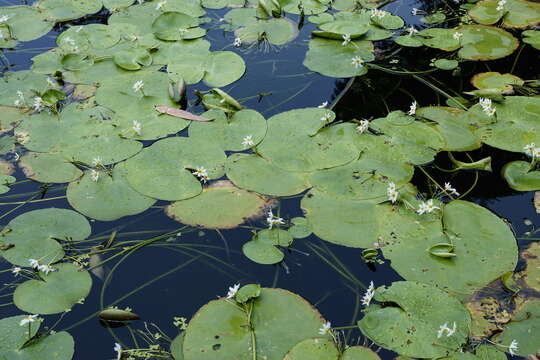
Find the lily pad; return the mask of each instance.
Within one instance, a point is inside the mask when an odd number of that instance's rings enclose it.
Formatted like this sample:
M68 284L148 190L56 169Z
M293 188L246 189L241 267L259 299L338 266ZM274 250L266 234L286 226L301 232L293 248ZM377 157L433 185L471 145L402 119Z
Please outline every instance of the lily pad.
M0 353L3 359L10 360L29 360L45 358L52 360L71 360L73 357L75 344L73 339L69 333L62 331L63 332L53 333L44 336L33 342L21 349L14 349ZM27 337L23 339L27 340Z
M380 360L380 358L374 351L369 348L360 346L352 346L345 349L340 360Z
M535 48L536 49L540 50L540 31L538 30L527 30L522 32L523 38L523 42L529 44Z
M281 246L288 247L293 241L293 236L287 231L282 229L274 228L272 229L268 229L262 230L255 234L252 240L244 244L242 248L243 253L251 260L260 264L274 264L280 262L284 257L283 252L276 246Z
M298 30L292 21L282 18L276 18L268 20L260 20L254 23L252 23L235 31L235 35L244 43L251 43L265 40L274 45L283 45L293 40L298 34Z
M442 357L459 349L466 341L471 320L466 308L455 298L435 287L417 282L405 281L399 281L394 283L389 287L380 287L375 290L375 300L387 304L382 306L371 306L367 309L364 318L357 323L362 332L377 344L405 356L424 358L433 358ZM438 339L437 333L440 326L446 324L449 328L453 328L453 323L457 324L454 334L448 337L446 333Z
M44 183L64 183L72 181L82 176L83 172L61 155L53 153L45 153L29 152L22 157L21 156L19 166L21 167L26 177Z
M472 85L479 89L500 89L506 91L512 90L512 85L518 85L520 86L524 84L524 81L520 78L514 75L510 74L501 74L497 72L483 72L475 75L471 80Z
M540 345L537 338L532 334L537 334L540 330L540 301L533 299L520 304L512 318L512 321L506 325L505 330L495 338L495 342L507 347L510 345L513 340L516 340L519 345L516 354L525 357L529 355L536 355L540 349Z
M480 24L489 25L497 23L501 19L504 26L514 28L521 28L534 27L540 23L540 4L533 2L535 1L519 0L511 0L505 3L502 9L498 10L499 4L499 0L485 0L477 3L468 13L471 18Z
M510 187L515 190L522 191L531 191L540 190L540 171L537 170L531 171L531 164L527 162L523 161L514 161L506 164L503 168L501 172L502 175L505 179Z
M340 354L335 345L332 339L328 339L313 338L304 340L294 346L285 356L282 360L336 360L340 359Z
M74 209L91 218L103 221L112 221L123 217L137 214L146 210L156 202L155 199L145 196L135 191L129 184L126 178L127 170L124 162L115 166L110 175L106 171L101 171L97 181L92 180L88 170L81 180L70 183L66 192L67 198L70 204Z
M15 290L13 297L14 302L17 307L22 310L30 313L43 314L51 314L63 312L70 309L74 305L85 298L88 294L92 285L92 280L89 273L70 263L60 263L53 266L56 270L47 274L40 272L40 275L43 280L29 280L19 285Z
M0 319L0 355L2 355L4 351L16 350L22 347L27 340L36 334L41 324L41 321L35 321L30 328L30 335L28 332L28 326L20 326L20 321L27 316L21 315L9 317Z
M267 199L255 193L250 192L234 187L229 181L219 181L204 189L200 195L189 199L175 202L166 208L167 215L182 223L194 226L200 226L212 229L228 229L233 228L241 224L246 220L250 218L262 216L267 203Z

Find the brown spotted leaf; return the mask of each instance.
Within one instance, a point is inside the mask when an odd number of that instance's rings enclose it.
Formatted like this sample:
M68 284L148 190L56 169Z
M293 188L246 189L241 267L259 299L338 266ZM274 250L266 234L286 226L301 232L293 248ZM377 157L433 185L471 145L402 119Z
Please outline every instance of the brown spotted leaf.
M211 121L211 119L208 119L191 113L187 111L170 107L166 106L155 106L156 111L157 111L163 114L167 114L173 116L185 119L190 120L205 122Z

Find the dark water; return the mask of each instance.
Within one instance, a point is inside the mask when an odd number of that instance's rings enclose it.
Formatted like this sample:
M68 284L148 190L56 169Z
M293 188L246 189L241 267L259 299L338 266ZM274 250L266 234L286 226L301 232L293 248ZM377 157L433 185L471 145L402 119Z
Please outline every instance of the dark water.
M134 347L128 328L108 329L101 325L94 313L107 306L131 307L143 319L132 324L131 329L144 329L142 321L153 322L172 338L179 332L171 323L174 316L191 317L197 309L212 299L226 294L229 285L256 282L264 286L276 286L298 293L316 306L334 326L344 326L356 322L362 313L354 313L363 290L343 277L311 250L310 245L315 245L336 256L354 277L365 284L372 280L378 286L401 279L387 264L370 268L361 260L361 249L350 249L323 242L313 236L295 241L283 264L266 266L253 263L242 255L240 246L251 238L251 231L245 227L221 232L198 230L171 237L170 241L143 248L119 262L113 261L106 265L105 277L116 266L108 285L94 275L92 290L84 305L77 305L63 317L56 330L69 330L76 342L75 360L114 359L113 342L121 342L125 348ZM247 71L243 79L224 88L245 105L268 116L291 109L318 105L324 101L332 102L343 90L349 79L332 79L311 72L301 64L307 49L307 39L313 27L307 20L296 42L278 49L252 49L246 53L231 46L235 35L216 29L209 31L213 51L224 49L239 52L246 62ZM384 96L391 109L407 109L411 101L401 90L390 91L400 81L400 87L416 97L421 105L444 103L444 98L436 96L432 90L413 79L370 70L368 76L356 80L334 110L340 119L367 118L386 115L387 110L380 98ZM493 155L494 173L481 173L477 185L467 198L488 208L511 223L518 238L528 229L523 219L539 220L532 204L533 193L520 193L510 190L499 174L500 166L509 160L509 154L485 147L470 154L476 159ZM109 234L116 229L121 240L140 240L178 229L181 225L165 216L161 207L167 202L159 202L145 213L111 222L92 222L93 236ZM54 32L44 38L23 44L17 50L4 52L15 71L29 68L31 57L55 45L54 40L58 32ZM419 16L409 15L412 7L428 9L438 2L398 1L384 8L402 16L411 25L420 27ZM408 69L427 69L432 54L425 50L425 57L419 55L417 48L414 57L408 49L396 55ZM70 208L66 199L26 205L2 219L0 225L4 225L21 213L44 207ZM22 201L32 195L11 195L38 191L40 184L24 182L2 197L1 202ZM299 197L280 201L280 215L285 218L300 216ZM462 192L473 184L474 173L460 172L455 178L444 178ZM515 75L531 75L534 62L524 54ZM449 74L443 81L459 91L463 87L467 89L468 76L454 78ZM515 55L509 59L490 63L491 67L508 71ZM1 318L21 313L13 306L2 306ZM49 189L47 197L65 195L60 184ZM350 344L364 343L358 331L351 333ZM463 73L478 71L475 64L463 64ZM46 316L45 326L51 326L59 316ZM425 179L417 172L414 181L420 188ZM2 274L0 280L3 284L12 281L11 274ZM391 51L392 42L382 42L381 51ZM188 92L205 89L203 84L188 87ZM15 205L1 205L0 214L12 209ZM381 350L381 358L390 359L394 356ZM262 221L246 225L261 228L265 226ZM259 101L257 93L273 92ZM225 11L208 12L218 19ZM152 232L123 236L124 232ZM89 17L88 22L98 21L103 17ZM15 175L20 181L25 176L18 171ZM194 104L195 96L190 95L190 103ZM1 302L6 303L10 297L3 297ZM141 289L125 297L129 293L144 285ZM192 111L203 111L199 106ZM331 264L340 266L334 259ZM445 155L440 154L442 163Z

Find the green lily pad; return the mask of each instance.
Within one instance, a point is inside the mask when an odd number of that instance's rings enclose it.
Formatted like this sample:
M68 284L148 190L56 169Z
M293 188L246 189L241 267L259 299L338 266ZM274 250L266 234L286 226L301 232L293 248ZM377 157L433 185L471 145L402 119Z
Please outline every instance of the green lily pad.
M235 295L234 298L238 303L242 303L243 304L247 302L252 299L255 299L259 297L261 292L261 286L258 284L249 284L242 286Z
M340 360L380 360L380 358L374 351L369 348L360 346L352 346L345 349Z
M475 75L471 80L472 85L479 89L493 89L512 90L512 85L518 85L520 86L524 84L524 81L520 78L514 75L510 74L503 74L496 72L483 72Z
M281 246L288 247L293 241L293 236L288 231L277 228L269 229L262 230L255 234L251 241L245 243L242 248L243 253L251 260L260 264L274 264L280 262L284 257L283 252L275 246Z
M42 264L46 264L55 262L61 259L65 255L62 246L55 240L70 240L74 241L86 239L91 233L90 225L85 217L71 210L65 209L49 208L30 211L22 214L10 221L7 226L11 231L4 233L0 239L3 244L14 244L15 246L2 252L2 256L8 261L15 265L22 266L29 266L29 259L37 259Z
M138 70L145 66L149 66L152 62L152 58L146 49L135 48L134 49L126 50L115 53L113 57L115 64L126 70Z
M333 341L330 339L310 338L302 341L294 346L285 356L282 360L336 360L340 359L340 354Z
M0 355L3 359L10 360L27 360L42 359L44 358L52 360L71 360L73 357L75 344L73 339L69 333L62 331L63 332L54 333L41 337L27 346L21 349L15 349L3 352L0 351Z
M245 0L201 0L201 5L206 8L213 9L221 9L225 7L240 7L244 6L245 2Z
M3 77L0 82L0 105L9 106L14 106L16 100L19 100L19 96L17 95L17 91L21 91L23 96L24 101L21 107L31 107L37 92L37 94L43 93L49 86L46 75L33 73L32 71L18 71L16 72L10 73Z
M235 31L235 35L244 43L253 43L262 40L266 40L270 43L276 45L283 45L293 40L298 34L298 30L293 22L287 19L281 18L267 20L260 20L254 23L252 23Z
M446 59L437 59L434 63L433 62L434 66L442 70L452 70L458 67L460 63L456 60Z
M511 188L518 191L531 191L540 190L540 171L536 170L534 171L530 171L531 166L530 163L523 161L514 161L506 164L503 168L501 172L502 175L505 179L510 187Z
M455 298L435 287L425 284L408 281L394 282L390 287L380 287L375 290L375 300L388 304L381 306L370 306L366 311L364 318L357 323L364 334L377 344L405 356L424 358L433 358L442 357L457 350L465 343L471 321L470 316L465 307ZM449 328L453 328L453 323L457 324L454 335L448 336L446 332L439 339L437 335L440 326L446 324Z
M268 120L268 130L265 138L257 147L258 153L280 168L291 171L306 172L338 166L350 162L358 157L360 151L353 145L353 140L356 135L352 124L343 124L321 128L334 119L334 114L329 110L314 108L306 108L288 111L275 115Z
M59 154L51 153L45 153L29 152L22 157L21 156L19 165L22 169L26 177L44 183L64 183L72 181L82 176L83 172L71 163L65 158Z
M238 187L263 194L278 196L288 196L297 194L310 187L306 173L286 171L276 166L271 162L257 155L239 154L234 154L227 159L226 168L227 177Z
M200 24L196 18L181 12L174 12L170 11L163 13L156 18L152 24L152 31L157 38L161 40L170 41L189 39L192 39L204 36L207 32L203 29L195 27Z
M457 28L457 31L463 33L463 37L460 41L461 49L457 52L461 58L471 60L492 60L502 58L512 54L519 44L519 41L508 32L497 27L481 25L465 25Z
M56 270L47 274L40 272L40 275L43 280L29 280L19 285L15 290L13 297L13 301L18 308L29 313L44 314L51 314L63 312L70 309L74 305L85 298L88 294L92 285L92 280L88 272L80 269L76 266L70 263L60 263L53 266Z
M135 191L128 183L126 178L127 170L124 162L115 166L110 175L101 170L98 181L93 181L88 170L81 180L70 183L66 191L67 199L74 209L91 218L103 221L112 221L123 217L137 214L146 210L156 202L155 199L145 196Z
M228 117L224 112L217 110L210 110L200 115L213 121L207 122L199 122L195 121L190 124L188 136L211 142L217 142L224 150L235 151L241 151L256 145L264 138L267 130L267 126L266 121L261 114L253 110L239 110ZM254 145L243 144L245 136L249 136Z
M504 331L495 338L495 342L507 347L510 345L513 340L516 340L518 344L517 355L525 357L529 355L536 355L540 348L537 337L532 334L537 334L540 330L540 300L531 299L533 300L526 301L517 308L510 322L505 327Z
M507 357L505 353L499 350L499 349L492 345L481 345L476 348L476 349L475 353L478 359L483 360L507 360Z
M2 15L7 15L11 17L6 22L14 39L21 41L29 41L37 39L45 35L53 29L54 21L47 20L47 15L42 12L35 6L11 6L9 7L2 7Z
M312 0L279 0L279 4L280 3L283 10L284 11L290 14L294 14L299 15L300 11L299 7L301 6L305 15L313 15L322 13L326 11L327 7L324 1Z
M1 194L8 192L11 188L8 186L11 184L15 182L16 180L16 178L12 176L3 174L1 174L0 177L0 194Z
M101 0L77 0L73 1L63 0L40 0L33 3L37 8L42 11L47 18L58 22L62 22L76 19L88 14L93 14L99 11L103 6Z
M224 175L223 165L227 157L218 145L207 143L203 143L190 138L180 137L172 137L156 142L126 162L127 170L127 179L130 185L137 191L142 194L156 199L167 200L182 200L198 195L202 190L199 180L191 173L198 168L205 168L210 179L216 179Z
M253 310L251 318L251 325L257 341L256 351L257 358L264 358L268 360L282 360L287 352L296 344L303 340L319 336L317 331L323 324L323 320L318 312L299 296L282 289L274 289L262 288L260 296L253 300ZM192 318L185 333L183 348L184 360L208 360L217 358L225 360L252 359L251 335L246 314L238 305L226 299L219 299L210 302L202 307Z
M389 207L378 207L377 217L381 231L377 236L385 245L382 249L384 256L392 261L391 266L405 279L430 283L460 295L470 294L482 288L505 273L513 270L517 262L517 245L512 231L501 219L486 209L473 203L457 200L444 206L442 221L436 216L418 215L410 210L396 211ZM440 243L452 244L454 257L435 256L429 253L429 248ZM469 277L474 270L475 278Z
M468 13L471 18L480 24L489 25L497 23L501 19L504 26L514 28L521 28L534 27L540 23L540 4L531 1L523 0L510 0L504 4L503 9L498 10L499 2L498 0L485 0L477 3Z
M393 40L398 44L402 46L409 47L421 47L423 44L422 39L423 41L423 38L419 36L413 35L405 35L394 38L396 39Z
M529 44L535 48L536 49L540 50L540 31L536 30L527 30L522 32L523 40L523 42Z
M27 340L36 334L41 324L41 321L35 321L30 328L30 335L28 332L28 326L20 326L20 321L27 316L23 315L14 316L0 319L0 356L6 351L19 349Z

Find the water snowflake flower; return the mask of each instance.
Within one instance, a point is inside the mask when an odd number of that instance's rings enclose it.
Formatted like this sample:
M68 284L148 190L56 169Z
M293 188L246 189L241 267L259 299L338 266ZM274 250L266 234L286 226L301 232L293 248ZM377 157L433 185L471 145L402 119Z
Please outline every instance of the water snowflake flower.
M231 299L235 296L238 291L240 287L240 284L236 284L228 288L228 292L226 296L227 299Z
M523 150L524 149L525 154L532 157L534 155L534 151L536 147L535 143L531 143L524 146Z
M17 89L16 94L18 98L14 101L14 105L18 107L23 106L25 102L24 95L24 93L22 91L18 90Z
M505 4L506 4L506 0L499 0L497 4L498 6L496 8L497 11L501 11L504 10Z
M407 35L411 36L420 32L413 26L410 26L407 30L409 34Z
M14 276L18 276L22 270L20 267L14 267L11 271Z
M103 166L102 159L101 157L97 157L92 160L92 166L95 167Z
M326 108L328 104L328 102L326 101L322 102L324 103L320 103L322 104L317 107L319 108Z
M237 36L234 40L233 46L234 45L236 47L240 47L242 44L242 42L240 38L238 37Z
M413 7L411 11L411 14L415 16L419 14L422 11L418 9Z
M33 98L34 101L32 106L33 110L38 112L42 110L44 107L43 99L40 97L38 96Z
M97 182L99 179L99 172L94 169L92 169L90 173L90 178L92 181Z
M365 61L358 56L357 56L353 58L352 59L352 63L350 63L356 67L354 68L359 68L364 66Z
M132 127L133 131L138 135L141 135L141 123L139 121L135 120L133 120L132 125L133 123Z
M0 23L3 23L9 20L12 17L9 15L1 15L0 18Z
M38 260L34 259L29 259L28 262L31 268L38 269L40 265Z
M266 220L270 230L271 229L275 226L284 225L285 223L283 219L284 218L279 217L274 215L272 211L270 210L267 215L267 219Z
M510 355L513 356L519 351L519 348L518 343L516 339L513 339L510 344L508 348Z
M536 158L540 158L540 148L535 148L533 152L533 156L531 157Z
M117 358L115 359L120 360L122 357L122 348L120 344L115 342L113 350L117 353Z
M415 101L413 101L407 114L411 116L414 115L415 115L417 107L417 102Z
M460 195L455 188L453 188L449 182L446 182L444 188L444 190L448 193L453 195L458 196Z
M157 4L155 9L158 10L162 9L163 7L166 3L166 1L164 0L163 1L159 1Z
M448 323L446 321L444 324L439 327L437 334L437 338L441 338L446 332L446 336L449 337L453 335L456 332L457 328L456 322L453 322L453 326L452 329L448 327Z
M421 202L418 209L417 208L417 213L421 215L425 213L430 213L434 211L436 209L440 209L440 208L434 205L433 199L430 199L426 202Z
M342 46L345 46L349 44L351 40L350 34L343 34L343 39Z
M457 32L455 32L452 36L455 40L459 40L463 37L463 33Z
M388 191L387 196L388 194L388 200L389 200L394 204L397 200L399 196L399 193L397 191L393 190L392 191Z
M330 333L331 329L331 324L328 320L319 330L318 333L321 335L325 335L329 333Z
M479 98L479 103L483 109L490 108L491 108L492 104L492 100L488 98Z
M320 120L325 122L330 121L332 116L331 112L326 112L320 119Z
M360 133L362 133L368 130L369 126L369 121L364 119L365 120L360 120L360 124L356 127L356 130Z
M382 10L376 9L371 9L371 13L370 17L372 18L376 17L380 19L384 17L387 13L387 12Z
M134 92L137 92L143 89L144 83L142 80L138 80L133 84L132 88Z
M361 301L363 305L367 307L370 303L375 293L375 290L373 281L371 281L369 286Z
M33 314L35 315L29 315L23 318L19 323L20 326L24 326L31 323L32 323L39 319L38 318L39 315L37 314Z
M198 167L191 173L200 179L202 179L208 176L207 173L206 169L203 167Z
M46 274L47 275L50 273L48 272L52 272L56 271L56 269L48 265L43 264L45 265L40 265L38 266L38 270Z
M492 107L494 108L487 108L483 109L484 113L490 117L492 117L496 112L496 108Z
M252 135L248 135L243 138L242 144L244 147L253 146L254 144L252 137Z

